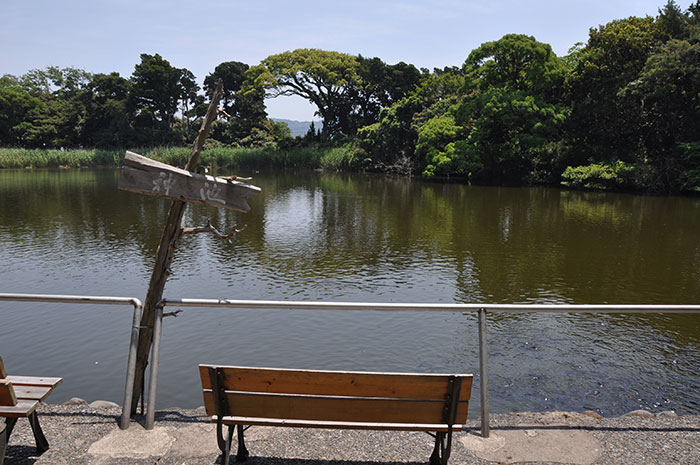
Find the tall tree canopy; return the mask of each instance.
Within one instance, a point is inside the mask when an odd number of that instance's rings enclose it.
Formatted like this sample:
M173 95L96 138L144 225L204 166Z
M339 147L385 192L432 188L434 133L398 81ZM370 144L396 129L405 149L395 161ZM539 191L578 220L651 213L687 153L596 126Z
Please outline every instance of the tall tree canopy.
M228 113L234 103L235 99L242 87L246 79L246 73L250 66L242 62L232 61L227 61L216 66L213 72L207 75L204 80L204 90L209 96L213 93L217 86L218 79L221 79L223 84L223 92L221 101L224 108Z
M588 42L580 54L576 68L568 77L568 102L571 107L571 117L568 123L568 134L573 147L571 163L583 163L590 158L608 161L615 159L630 161L634 159L638 132L638 113L620 100L619 93L628 83L636 79L660 37L659 31L651 17L640 18L631 17L626 19L613 21L598 28L591 29Z
M131 117L127 110L127 103L131 88L130 81L120 76L117 72L107 74L95 74L86 85L87 91L83 96L86 112L82 136L83 144L88 146L105 147L126 147L129 143L132 136Z
M27 92L14 82L8 79L4 81L4 85L0 84L0 145L9 146L26 145L23 135L25 129L28 124L29 115L38 112L44 104L40 98L34 96Z
M246 85L248 65L244 63L235 61L228 61L218 65L213 72L204 78L204 88L208 95L212 94L219 79L223 82L222 106L228 117L228 121L224 123L218 123L213 130L213 137L220 142L231 144L250 136L254 128L263 128L267 119L267 115L264 102L265 93L264 89L248 86L246 93L242 90Z
M388 65L378 57L366 58L360 54L357 58L359 63L358 73L359 81L349 89L347 102L345 104L346 111L352 115L352 135L359 128L378 122L380 118L380 113L383 108L389 107L394 103L407 96L417 88L421 80L421 73L415 66L401 62L394 65Z
M532 177L540 165L551 165L553 145L560 135L566 111L558 102L564 80L565 68L547 44L540 43L532 36L509 34L499 40L482 44L469 55L463 67L464 76L461 99L446 107L439 103L433 107L444 110L442 114L437 113L420 128L415 154L422 159L425 175L462 175L484 182L507 183L522 183ZM537 177L550 177L551 173L543 173ZM546 157L548 163L540 162Z
M561 87L564 77L563 64L557 58L549 45L536 41L534 37L518 34L508 34L496 41L486 42L470 53L464 65L467 76L467 83L484 90L492 87L507 87L512 90L532 92L542 95L556 93Z
M347 134L352 132L350 115L348 106L349 94L352 88L360 83L359 64L357 57L343 53L316 49L298 49L270 56L262 60L261 64L250 69L250 73L254 87L267 89L271 97L283 95L296 95L306 99L316 105L318 115L324 119L323 134L327 139L342 133Z
M152 120L155 126L160 129L159 142L167 142L171 136L170 129L181 102L189 97L192 87L195 86L192 73L188 70L174 67L158 54L141 54L141 62L137 64L131 77L132 89L130 96L130 103L137 116L146 124L148 120Z

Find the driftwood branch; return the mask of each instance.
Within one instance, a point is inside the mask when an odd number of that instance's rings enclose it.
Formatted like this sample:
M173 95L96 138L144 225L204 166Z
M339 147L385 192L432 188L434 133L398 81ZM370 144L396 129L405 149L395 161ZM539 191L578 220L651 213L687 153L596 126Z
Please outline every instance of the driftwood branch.
M124 429L128 428L130 415L136 412L139 398L144 398L142 389L146 365L148 360L153 338L153 328L157 306L162 297L168 275L164 271L169 269L173 258L176 243L180 232L181 222L185 207L185 201L174 200L171 205L156 256L156 260L149 284L138 335L138 346L136 356L136 365L131 395L128 394L129 386L127 386L124 399L123 412L120 427ZM223 80L218 80L216 89L212 97L204 120L199 131L186 167L186 171L194 171L199 163L199 156L208 134L211 126L217 115L218 104L223 93ZM149 400L149 409L146 421L147 429L151 429L153 425L153 415L155 404L155 390L154 397Z
M245 229L247 225L245 225L240 229L236 229L236 225L234 225L230 232L226 234L221 232L212 225L210 220L208 220L207 225L202 227L186 228L181 228L181 235L187 234L210 233L219 238L231 244L236 235L241 232Z
M389 174L394 174L402 176L406 176L411 177L415 169L415 165L412 159L409 157L402 151L397 159L391 164L387 164L380 162L375 165L376 168Z

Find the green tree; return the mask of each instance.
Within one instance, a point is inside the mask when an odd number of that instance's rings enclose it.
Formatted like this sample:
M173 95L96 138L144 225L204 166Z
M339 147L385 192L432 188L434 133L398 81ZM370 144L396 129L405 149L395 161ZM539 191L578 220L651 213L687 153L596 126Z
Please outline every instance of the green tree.
M76 95L85 85L90 79L90 73L80 69L68 67L69 68L62 68L55 66L49 66L44 69L34 69L29 71L19 78L19 83L25 90L31 94L46 100L53 98L67 98Z
M109 74L95 74L87 85L88 92L84 94L86 113L82 140L85 145L96 147L117 147L122 148L130 145L132 136L131 117L127 110L127 102L131 87L130 81L122 77L116 71Z
M662 40L679 39L687 39L689 35L690 31L688 22L688 18L674 0L668 0L664 7L659 9L659 14L656 20L656 24L661 35Z
M359 65L358 70L359 80L356 84L350 87L346 111L352 114L354 118L352 132L357 128L369 125L379 121L381 110L412 93L420 82L421 76L420 71L412 65L401 62L394 65L388 65L378 58L366 58L359 54L357 58Z
M558 105L550 103L542 98L520 90L513 90L506 87L494 87L469 99L460 108L458 122L470 127L466 141L471 148L471 153L478 153L484 168L474 176L479 181L492 183L519 184L531 181L537 168L538 181L552 181L555 176L547 170L558 169L556 162L559 155L557 143L562 138L562 127L567 115L566 109Z
M549 45L537 41L534 37L518 34L508 34L496 41L485 43L470 53L464 66L467 77L466 85L483 90L494 87L506 87L510 89L524 91L545 97L551 100L559 98L564 80L564 65L556 56Z
M381 110L379 122L361 128L358 132L357 136L362 153L367 162L363 165L373 165L377 167L394 165L400 159L408 158L412 160L417 137L417 132L413 125L414 115L423 108L421 100L418 96L411 96L399 100L391 106Z
M580 51L576 67L567 79L568 101L572 111L567 125L567 137L573 147L568 164L577 165L585 163L589 160L609 162L619 159L628 162L635 162L637 141L639 137L639 113L620 99L619 93L629 83L636 79L661 36L652 17L639 18L631 17L626 19L617 20L591 30L586 47Z
M86 71L74 68L62 68L51 66L44 69L37 69L31 70L16 80L22 91L40 100L41 105L32 105L31 110L27 111L24 119L21 123L14 126L13 133L16 140L20 140L22 145L30 147L74 147L83 144L82 136L85 119L85 108L83 99L87 83L92 76Z
M81 145L85 110L80 99L60 99L56 98L49 100L42 105L35 108L27 114L27 120L16 128L25 146L43 148L76 147Z
M429 176L442 175L446 176L453 175L468 176L474 172L480 171L483 167L479 154L474 151L474 146L465 140L467 131L463 126L457 124L454 117L449 114L430 119L422 128L419 134L416 149L416 155L423 159L425 168L422 175Z
M0 82L0 145L5 146L20 146L24 144L22 136L23 131L22 125L28 118L29 114L38 112L44 104L41 99L30 94L20 87L16 78L8 76L4 76Z
M235 144L252 134L253 128L263 129L267 119L264 101L265 93L262 88L255 88L246 81L249 66L243 62L230 61L219 64L213 72L204 79L204 88L208 95L213 92L219 79L223 80L223 91L222 102L223 108L228 116L226 122L218 122L213 131L213 137L223 143L228 144ZM242 91L245 85L247 88L247 92Z
M439 102L447 100L453 100L463 89L465 82L465 74L462 68L458 67L445 67L441 69L435 68L432 73L424 70L419 84L415 91L415 95L418 95L423 101L425 107L429 107Z
M386 92L391 96L388 101L401 95L407 95L395 101L391 105L381 109L378 122L362 127L357 134L359 145L359 158L364 159L363 166L402 172L422 170L426 163L424 156L416 157L415 150L419 132L425 124L433 118L444 116L458 100L458 93L464 84L464 75L459 67L447 67L443 69L435 69L432 73L425 70L417 75L409 68L405 68L407 77L399 79L388 86ZM403 64L399 63L393 67L404 68ZM390 89L402 88L400 91Z
M235 61L228 61L220 64L215 67L214 71L205 77L204 82L204 90L209 95L213 93L217 86L218 79L221 79L223 84L223 93L221 99L222 106L227 112L231 111L235 98L241 89L246 79L246 73L250 67L247 64Z
M176 141L177 137L171 129L180 104L190 93L192 73L187 70L174 67L158 54L152 55L140 54L141 62L137 64L131 77L132 88L129 102L130 108L136 115L135 121L140 130L143 143L168 143Z
M317 107L317 114L323 118L323 137L328 139L341 134L352 135L352 129L349 100L351 89L360 82L358 57L342 53L313 49L298 49L270 56L262 60L261 64L250 69L251 87L267 89L272 97L284 95L296 95L308 100Z
M248 135L239 141L237 145L248 148L271 147L284 147L289 145L292 141L291 132L286 122L278 122L268 119L261 124L253 128Z
M424 125L419 135L417 153L425 157L425 175L473 174L473 179L483 182L518 184L532 180L534 172L549 164L558 156L557 142L561 135L561 128L568 112L559 102L565 73L564 63L553 53L549 45L538 42L531 36L508 34L499 40L485 43L470 53L464 65L465 77L461 100L451 105L443 115L436 115ZM538 174L539 180L549 180L551 173Z
M195 132L198 128L192 128L190 122L191 117L194 116L194 108L200 101L198 92L200 89L192 72L183 68L181 71L180 83L181 87L181 105L180 110L182 118L182 127L185 140L189 140L192 134L192 141L196 136Z
M700 40L700 0L696 0L694 3L689 6L685 14L687 22L688 32L689 39L695 41Z
M691 149L700 142L700 66L700 43L671 39L650 56L636 79L628 84L620 93L621 97L627 105L637 110L640 122L638 151L643 158L640 162L653 168L653 175L644 182L652 190L674 191L680 187L680 179L685 171L694 170L700 166L700 154Z

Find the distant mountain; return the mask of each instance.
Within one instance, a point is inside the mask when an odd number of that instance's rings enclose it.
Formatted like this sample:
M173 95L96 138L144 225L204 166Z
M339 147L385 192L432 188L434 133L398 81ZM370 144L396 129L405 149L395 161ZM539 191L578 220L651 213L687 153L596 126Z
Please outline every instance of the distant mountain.
M291 132L292 137L303 136L308 132L311 122L312 121L300 121L284 119L276 118L269 118L276 122L283 122L287 124ZM314 121L314 126L317 131L323 128L323 124L321 121Z

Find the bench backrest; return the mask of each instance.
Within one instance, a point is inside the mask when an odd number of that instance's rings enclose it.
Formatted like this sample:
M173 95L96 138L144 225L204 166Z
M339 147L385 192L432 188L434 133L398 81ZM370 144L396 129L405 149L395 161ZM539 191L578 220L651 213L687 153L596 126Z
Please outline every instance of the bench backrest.
M199 365L206 410L209 415L218 415L213 386L218 383L223 400L222 415L227 416L319 421L418 424L448 424L446 404L452 402L456 408L456 415L452 420L453 424L465 424L473 375L407 374L300 370Z

